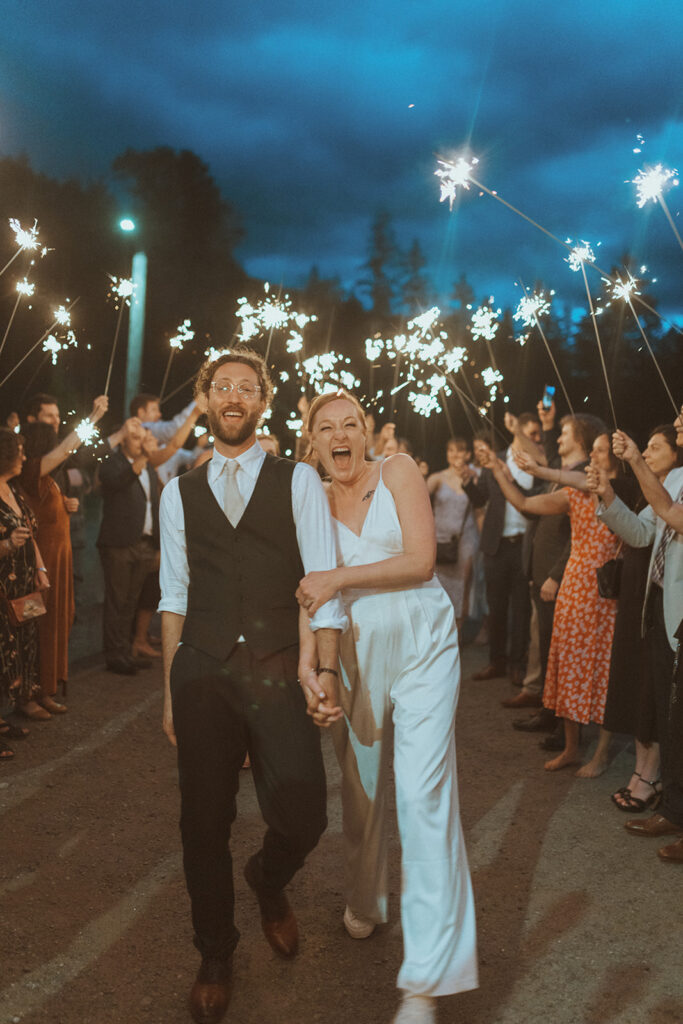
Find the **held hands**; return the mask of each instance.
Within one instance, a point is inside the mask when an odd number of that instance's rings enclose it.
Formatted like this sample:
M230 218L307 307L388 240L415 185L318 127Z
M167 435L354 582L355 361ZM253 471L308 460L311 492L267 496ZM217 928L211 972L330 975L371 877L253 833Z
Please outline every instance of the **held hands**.
M606 470L600 468L592 462L585 469L587 487L589 492L609 505L613 497L614 493Z
M307 705L307 713L319 727L326 728L343 717L343 712L338 699L338 682L336 676L328 672L317 674L315 661L316 657L315 646L311 652L301 650L298 669L299 679Z
M621 430L616 430L612 436L612 448L615 456L620 459L625 460L631 463L637 460L640 455L639 449L633 440Z
M557 593L559 589L559 583L551 578L547 578L541 587L540 594L541 599L545 602L551 602L555 601Z
M305 609L309 616L314 615L317 610L334 596L339 589L336 579L336 570L327 570L308 573L300 582L296 594L296 598L300 605Z
M64 506L67 513L72 514L78 512L80 502L78 498L72 497L64 497Z

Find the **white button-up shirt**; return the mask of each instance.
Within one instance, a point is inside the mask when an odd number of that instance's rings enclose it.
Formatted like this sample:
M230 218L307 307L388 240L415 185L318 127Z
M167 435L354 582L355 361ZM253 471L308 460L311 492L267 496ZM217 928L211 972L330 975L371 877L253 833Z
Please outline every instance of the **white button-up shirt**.
M506 501L504 523L502 537L508 537L517 536L524 533L529 522L510 502ZM529 490L533 483L533 476L519 468L515 460L511 446L506 453L506 463L513 478L520 488Z
M316 471L305 463L296 463L292 477L292 509L299 549L305 573L337 568L337 558L333 527L327 496ZM161 599L159 610L186 615L189 578L185 533L184 510L179 489L179 481L176 477L168 483L162 493L160 507L161 558L160 573ZM246 507L253 493L266 453L256 441L249 449L237 457L240 469L235 478ZM311 629L329 628L343 630L347 622L340 596L336 595L315 613L310 622ZM220 507L224 504L225 475L223 471L226 460L215 448L207 470L207 481Z

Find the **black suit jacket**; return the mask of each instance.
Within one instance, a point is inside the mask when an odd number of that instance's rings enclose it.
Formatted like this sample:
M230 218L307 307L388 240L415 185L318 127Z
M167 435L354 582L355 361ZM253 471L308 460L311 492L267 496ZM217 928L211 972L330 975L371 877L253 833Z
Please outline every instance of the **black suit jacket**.
M480 537L480 550L486 555L495 555L499 548L504 525L506 500L491 470L484 468L478 480L469 482L464 489L475 507L487 506ZM530 490L521 489L525 496L530 496L538 492L539 488L536 484ZM507 449L496 454L505 463Z
M117 448L100 467L99 472L103 502L103 515L97 543L101 547L128 547L142 538L146 509L146 496L138 476L123 453ZM158 515L160 486L156 471L148 464L153 522L152 536L155 546L159 547L159 524Z

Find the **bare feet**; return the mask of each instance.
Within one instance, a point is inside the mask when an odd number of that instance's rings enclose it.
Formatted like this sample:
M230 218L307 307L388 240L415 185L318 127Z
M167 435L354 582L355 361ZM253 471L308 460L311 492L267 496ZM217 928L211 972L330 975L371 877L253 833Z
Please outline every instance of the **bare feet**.
M608 759L599 759L593 758L576 772L576 777L583 778L597 778L605 772L609 763Z
M576 754L565 750L555 758L545 763L544 767L546 771L552 772L561 770L566 767L580 763Z

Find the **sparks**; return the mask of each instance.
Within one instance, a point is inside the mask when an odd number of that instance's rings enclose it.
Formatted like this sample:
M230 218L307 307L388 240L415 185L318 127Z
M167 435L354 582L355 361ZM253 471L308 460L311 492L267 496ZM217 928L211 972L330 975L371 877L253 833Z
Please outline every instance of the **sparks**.
M112 282L110 292L115 298L115 304L118 309L117 301L121 300L130 307L136 286L131 279L118 278L112 275L109 275Z
M498 319L501 314L501 308L494 309L492 305L493 301L493 297L491 297L488 304L483 305L474 311L471 318L471 329L472 336L475 340L484 339L491 342L494 339L499 326Z
M637 204L639 208L644 207L649 200L654 202L661 200L664 188L669 185L676 187L679 183L677 170L665 168L661 163L647 170L639 170L638 175L630 182L637 187Z
M488 388L491 401L495 400L498 390L498 385L503 382L503 376L499 370L492 367L487 367L482 370L481 377L484 386Z
M19 221L14 218L10 218L9 221L10 226L14 233L16 242L20 250L29 250L33 251L39 248L37 220L34 221L33 228L27 230L23 229Z
M191 328L191 321L186 319L178 326L176 335L169 339L170 349L182 351L184 344L194 339L195 333Z
M473 168L479 162L475 157L470 161L461 156L456 162L438 159L438 168L434 173L440 180L440 202L449 201L449 209L452 210L457 194L457 188L460 187L469 190L470 186L470 178Z
M637 280L630 273L624 282L620 278L616 278L613 282L610 278L601 278L608 287L611 286L611 295L614 300L624 300L630 303L632 296L636 296L641 294L637 286Z
M572 271L577 272L581 270L583 264L588 263L593 263L595 260L595 255L589 243L584 241L574 246L566 259Z
M516 311L513 315L513 319L522 322L523 326L528 327L532 327L540 317L548 314L551 305L550 301L543 292L525 295L521 298Z
M81 442L86 445L90 444L99 436L99 432L96 426L87 418L85 418L74 428Z
M16 290L20 295L31 296L35 293L35 285L27 280L27 278L24 278L23 281L19 281L16 286Z

